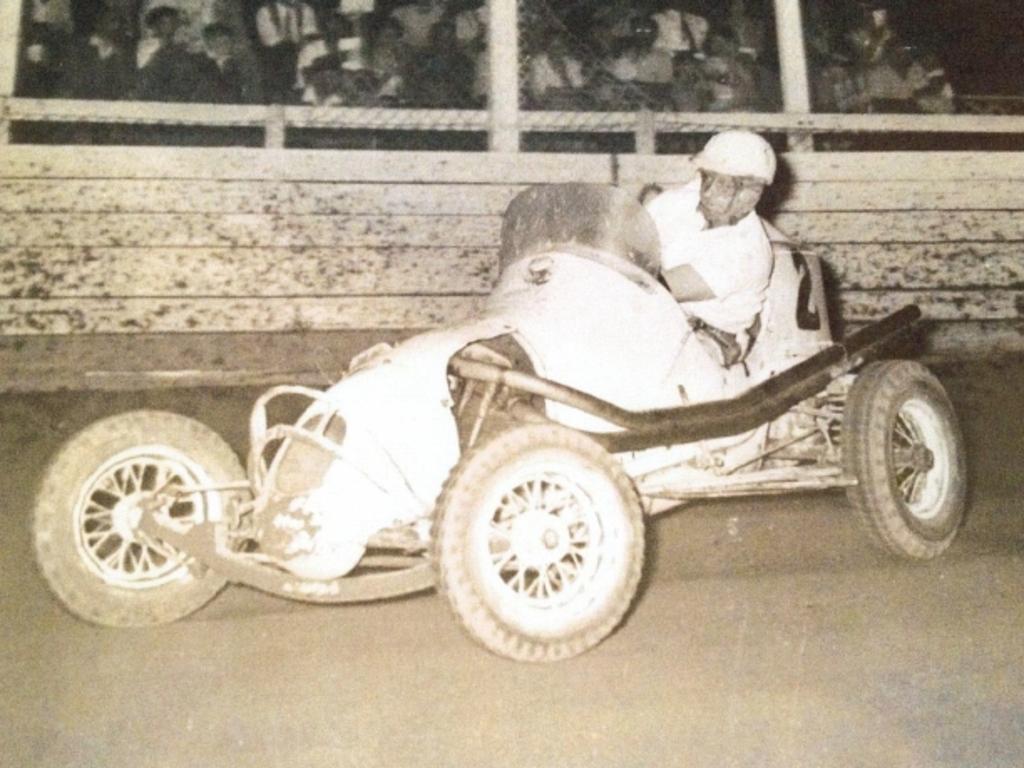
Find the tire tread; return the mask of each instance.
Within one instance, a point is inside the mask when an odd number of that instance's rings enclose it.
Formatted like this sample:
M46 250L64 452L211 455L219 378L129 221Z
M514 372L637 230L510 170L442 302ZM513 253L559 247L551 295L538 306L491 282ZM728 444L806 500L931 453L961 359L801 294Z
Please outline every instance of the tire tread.
M945 551L955 536L963 516L965 471L963 466L962 441L952 406L941 384L927 368L913 361L878 361L867 366L855 379L847 399L843 427L843 456L847 471L858 479L858 484L847 489L847 496L856 513L862 527L877 546L894 555L916 560L932 559ZM949 532L939 538L928 538L913 530L904 519L902 503L894 497L889 484L889 471L885 447L889 438L889 422L884 414L909 391L920 391L942 412L953 437L953 449L956 453L953 464L952 515L957 520Z
M137 443L159 441L170 442L199 462L210 474L223 481L242 479L246 476L235 453L220 436L198 421L176 413L151 410L138 410L106 417L87 426L67 440L46 466L37 494L32 519L33 542L38 569L51 590L70 613L92 623L115 627L146 626L170 622L198 610L220 592L226 582L211 571L193 567L191 581L138 592L107 587L79 563L70 534L70 506L80 490L79 484L111 453Z
M552 424L541 424L514 428L474 447L463 458L450 474L444 485L436 507L432 539L432 558L438 571L438 589L448 600L463 630L493 653L514 660L536 662L551 662L573 657L596 645L615 629L630 606L642 573L644 532L642 511L632 482L619 463L592 440L570 429ZM571 636L552 640L528 638L505 626L488 608L476 592L466 569L462 566L459 537L447 535L447 528L455 516L467 516L476 483L500 469L509 456L534 447L540 435L550 441L544 447L567 447L581 452L607 474L630 507L633 545L626 578L610 602L611 608L601 621Z

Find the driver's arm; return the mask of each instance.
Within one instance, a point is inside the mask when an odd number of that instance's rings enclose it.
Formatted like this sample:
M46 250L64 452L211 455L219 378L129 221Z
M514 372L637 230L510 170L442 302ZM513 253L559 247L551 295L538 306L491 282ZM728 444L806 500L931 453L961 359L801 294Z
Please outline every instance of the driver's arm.
M681 302L709 300L715 298L715 294L700 274L691 266L686 264L662 271L662 275L674 298Z

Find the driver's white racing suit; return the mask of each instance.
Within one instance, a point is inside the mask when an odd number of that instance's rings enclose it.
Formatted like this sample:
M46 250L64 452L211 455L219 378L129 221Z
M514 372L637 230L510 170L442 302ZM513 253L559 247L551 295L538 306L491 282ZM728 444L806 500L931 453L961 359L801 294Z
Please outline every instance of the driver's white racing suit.
M679 303L693 326L699 328L703 325L732 336L744 353L751 343L751 331L764 305L773 265L771 244L762 222L756 212L751 212L735 224L711 228L699 209L701 183L698 179L684 186L663 192L648 203L647 208L657 227L662 248L661 259L663 272L682 265L692 266L716 296L712 299ZM712 355L699 330L689 336L684 346L679 365L680 379L690 401L715 399L727 395L729 378L720 355Z

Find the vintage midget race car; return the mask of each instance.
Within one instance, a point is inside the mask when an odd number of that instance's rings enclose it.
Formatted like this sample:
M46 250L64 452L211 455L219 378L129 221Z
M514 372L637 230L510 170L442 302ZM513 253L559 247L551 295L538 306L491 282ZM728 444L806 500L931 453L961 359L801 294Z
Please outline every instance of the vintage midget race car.
M131 411L94 423L68 441L45 472L33 519L38 565L52 589L72 613L98 624L132 626L175 620L200 608L230 581L285 597L321 603L359 602L439 588L469 634L491 651L513 659L543 661L569 657L595 646L618 626L635 595L644 560L644 518L700 499L843 488L872 539L896 556L934 558L951 544L965 513L965 458L953 409L939 382L918 362L873 359L920 315L910 306L833 343L819 262L775 233L775 264L758 334L741 361L717 371L713 399L694 395L708 390L707 373L694 382L684 351L696 332L658 277L659 245L654 223L632 196L617 188L572 184L529 188L512 201L503 223L500 280L477 318L359 354L337 383L324 391L296 386L275 387L254 404L247 470L222 438L192 418L165 412ZM308 399L295 421L268 423L268 404L288 396Z

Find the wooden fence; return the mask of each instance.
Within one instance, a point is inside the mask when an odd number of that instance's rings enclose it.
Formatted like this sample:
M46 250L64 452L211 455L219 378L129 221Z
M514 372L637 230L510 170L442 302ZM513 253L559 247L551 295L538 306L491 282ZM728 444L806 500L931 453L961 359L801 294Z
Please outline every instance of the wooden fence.
M0 386L7 390L215 383L245 384L294 379L327 384L353 353L375 340L391 340L467 316L494 282L501 210L525 184L564 181L616 183L635 189L646 183L680 183L693 173L686 157L647 156L336 152L332 151L7 146L0 155ZM935 354L989 354L1024 350L1024 155L1009 153L788 154L768 213L778 226L827 260L845 321L856 325L908 302L919 303L932 326L926 351Z

